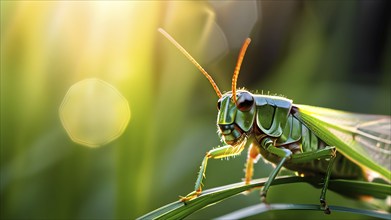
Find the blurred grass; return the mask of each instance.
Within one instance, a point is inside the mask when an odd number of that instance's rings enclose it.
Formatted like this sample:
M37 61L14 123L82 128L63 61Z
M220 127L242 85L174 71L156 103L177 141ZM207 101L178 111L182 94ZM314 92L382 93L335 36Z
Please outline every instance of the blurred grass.
M388 5L385 1L363 2L346 1L341 4L331 1L320 2L308 1L274 2L211 2L98 1L71 2L59 1L1 1L1 88L0 215L1 219L43 218L82 219L132 219L185 195L192 190L198 168L205 152L219 144L215 126L216 108L216 97L208 83L192 64L157 32L157 27L163 27L194 56L215 79L221 90L228 90L238 51L244 36L249 36L253 39L243 65L238 84L252 90L262 90L282 94L298 103L321 106L366 113L391 114L390 59L391 55ZM81 80L92 77L102 79L117 88L129 102L132 113L131 121L123 135L105 146L95 149L86 148L71 141L59 122L58 109L69 87ZM209 188L239 181L243 176L244 156L227 161L211 161L208 167L206 185ZM269 195L270 202L309 203L318 196L317 190L312 191L300 185L294 187L272 188ZM258 196L252 194L246 197L242 196L194 214L190 218L211 218L258 202ZM266 177L271 167L260 161L256 168L256 177ZM330 192L329 203L337 205L353 202ZM295 195L284 195L289 190ZM358 207L364 205L356 201Z

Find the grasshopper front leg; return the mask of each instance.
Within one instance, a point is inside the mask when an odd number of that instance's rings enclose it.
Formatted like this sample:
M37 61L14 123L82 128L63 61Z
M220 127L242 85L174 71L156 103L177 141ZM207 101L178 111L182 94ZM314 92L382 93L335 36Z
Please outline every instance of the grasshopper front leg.
M180 201L185 202L193 199L197 197L201 194L202 190L203 183L202 183L205 176L206 169L207 163L209 158L215 159L219 159L238 155L243 151L245 144L246 143L241 143L240 145L236 146L227 145L219 148L213 149L207 152L205 157L204 158L200 167L200 171L199 171L195 185L194 191L190 193L184 197L181 197Z

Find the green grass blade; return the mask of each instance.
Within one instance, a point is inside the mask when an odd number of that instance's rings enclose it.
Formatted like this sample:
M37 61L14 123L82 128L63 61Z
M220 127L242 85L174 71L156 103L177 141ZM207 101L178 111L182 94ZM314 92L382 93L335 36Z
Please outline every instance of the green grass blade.
M246 185L242 182L214 188L206 190L204 190L200 196L186 203L186 206L183 202L177 201L169 204L138 218L139 219L181 219L201 209L248 190L263 186L267 179L267 178L253 180L250 184ZM378 197L380 196L391 195L391 185L387 184L358 181L348 180L330 180L329 187L337 191L349 190L349 193L356 195L366 195ZM291 176L285 176L283 177L279 177L273 181L272 185L277 185L293 183L306 182L316 186L319 185L319 178ZM317 203L315 206L319 209L319 205ZM297 208L302 209L302 207L292 206ZM346 208L347 211L350 208Z
M271 204L267 205L263 204L259 204L241 209L217 218L215 220L232 219L242 219L273 210L302 210L323 211L319 205L311 204ZM374 217L382 219L390 219L391 217L390 213L379 211L368 210L349 208L348 207L334 206L331 205L330 208L333 212L346 212Z
M263 186L267 179L267 178L253 180L250 185L246 185L242 182L206 190L198 197L188 202L185 206L183 202L176 201L142 216L138 219L156 219L179 218L183 218L193 213L194 212L214 203L216 203L222 200L238 194L247 190ZM302 182L304 178L296 177L280 177L274 181L272 185L276 185L280 184Z
M337 180L332 180L330 181L328 189L342 194L343 193L343 195L353 196L351 195L366 196L364 195L371 196L381 199L385 199L387 196L391 195L391 186L390 184L382 183L370 182L350 180L336 179Z

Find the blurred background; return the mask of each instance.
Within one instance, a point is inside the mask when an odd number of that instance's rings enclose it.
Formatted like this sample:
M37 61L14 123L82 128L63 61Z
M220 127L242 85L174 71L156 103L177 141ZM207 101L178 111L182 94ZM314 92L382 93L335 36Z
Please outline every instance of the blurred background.
M201 161L206 151L221 144L216 133L217 97L209 83L183 55L158 32L157 28L162 27L187 49L212 76L222 91L228 91L238 52L244 39L249 36L253 39L243 63L237 86L254 91L282 95L298 103L370 114L391 114L391 46L390 1L371 1L139 1L1 1L1 145L0 218L6 219L133 219L175 200L192 191ZM93 147L72 141L60 118L60 107L69 89L77 83L90 78L99 79L110 85L129 107L131 114L130 119L116 117L125 127L106 143ZM205 189L241 181L246 154L234 159L209 161ZM271 187L268 202L291 203L318 203L320 191L307 184ZM189 219L212 218L260 202L256 191L247 196L240 195L193 214ZM303 219L337 218L354 219L362 216L335 213L328 217L319 212L283 211L264 214L263 218L278 218L299 216ZM331 205L346 205L350 207L367 207L367 203L345 198L332 192L327 195ZM260 161L255 168L255 178L269 175L271 166ZM94 126L81 118L74 118L86 132L103 132L100 126ZM92 100L101 99L95 88L83 90L83 97ZM94 109L73 105L73 112L95 113ZM102 117L111 112L99 111ZM111 102L107 102L108 109L113 110L111 106Z

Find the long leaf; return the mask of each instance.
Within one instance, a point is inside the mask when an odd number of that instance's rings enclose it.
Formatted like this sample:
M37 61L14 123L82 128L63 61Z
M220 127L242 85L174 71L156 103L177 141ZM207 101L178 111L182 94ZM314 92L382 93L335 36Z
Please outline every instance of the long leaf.
M262 187L268 178L259 179L253 180L250 184L246 185L242 182L205 190L203 192L200 196L190 201L185 204L179 201L174 202L155 210L138 218L139 220L148 219L181 219L193 213L206 207L243 192L252 189ZM329 186L335 189L339 189L348 186L350 192L354 193L357 195L365 195L377 197L380 195L391 195L391 185L387 184L347 180L330 180ZM271 185L277 185L302 182L307 182L315 185L319 184L319 179L310 177L285 176L283 177L278 177Z
M273 210L273 211L282 210L304 210L323 211L319 205L311 204L272 204L268 205L262 204L259 204L244 208L220 217L215 220L232 219L241 219L249 217L266 212ZM347 212L352 213L374 217L384 219L390 219L391 217L390 213L379 211L367 210L350 208L346 207L336 206L330 206L330 209L334 212Z

